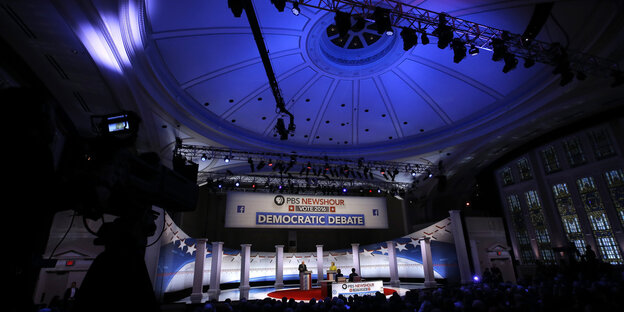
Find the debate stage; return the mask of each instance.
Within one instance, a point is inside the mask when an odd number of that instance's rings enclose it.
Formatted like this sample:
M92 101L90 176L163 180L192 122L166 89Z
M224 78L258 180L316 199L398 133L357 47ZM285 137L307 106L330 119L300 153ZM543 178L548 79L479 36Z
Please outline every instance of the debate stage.
M300 289L298 285L296 286L286 286L282 289L277 289L271 286L265 286L251 287L249 291L249 298L246 300L261 300L267 298L271 298L280 300L284 297L289 299L292 298L297 301L307 302L313 298L317 300L321 299L321 291L320 287L313 287L312 289L305 291ZM424 283L401 283L400 287L391 287L388 285L384 285L384 295L389 296L396 292L403 297L408 290L415 289L421 289L425 288ZM238 289L225 289L220 292L219 301L224 301L228 299L235 301L240 300L240 293ZM176 303L191 303L190 297L186 297ZM203 294L202 302L208 301L208 293Z

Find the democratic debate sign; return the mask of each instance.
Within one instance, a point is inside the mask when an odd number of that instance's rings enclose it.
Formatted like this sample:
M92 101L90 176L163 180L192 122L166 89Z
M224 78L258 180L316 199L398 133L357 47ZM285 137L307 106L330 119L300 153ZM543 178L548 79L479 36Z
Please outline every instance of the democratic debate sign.
M383 229L388 228L386 203L385 198L379 197L322 196L237 192L228 192L226 203L226 214L225 227L236 228L308 228L327 229L331 228L354 229Z

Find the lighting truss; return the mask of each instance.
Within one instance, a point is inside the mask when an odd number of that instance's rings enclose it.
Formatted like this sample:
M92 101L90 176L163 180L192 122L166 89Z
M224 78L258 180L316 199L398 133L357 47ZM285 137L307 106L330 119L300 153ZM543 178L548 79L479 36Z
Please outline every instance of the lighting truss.
M392 26L400 28L411 28L423 33L433 35L433 31L437 28L440 20L445 19L447 25L451 27L456 37L460 38L469 46L484 50L492 51L492 39L503 39L508 52L522 58L549 65L556 66L558 58L563 51L558 43L548 43L537 40L524 38L519 34L515 34L499 29L436 12L393 0L297 0L290 3L297 2L299 6L304 6L332 12L340 11L367 18L372 15L376 7L384 8L390 11L390 19ZM617 62L578 51L565 50L572 70L595 76L606 77L613 77L614 73L621 73Z
M203 183L209 178L221 175L229 180L234 179L243 179L247 177L261 179L272 179L289 178L301 185L308 184L313 178L320 186L349 183L358 187L378 186L388 190L392 184L394 188L404 189L410 186L410 182L395 181L395 177L399 174L411 181L414 176L439 171L438 167L431 164L385 161L328 157L329 156L300 155L292 153L241 151L211 146L182 144L178 141L174 150L174 154L192 161L200 161L203 157L207 159L229 159L232 165L238 164L246 166L250 164L251 168L263 162L263 173L249 174L241 175L227 172L227 169L222 167L219 172L214 170L206 170L198 172L198 182ZM376 178L373 174L377 174L382 169L388 172L392 179L382 180Z

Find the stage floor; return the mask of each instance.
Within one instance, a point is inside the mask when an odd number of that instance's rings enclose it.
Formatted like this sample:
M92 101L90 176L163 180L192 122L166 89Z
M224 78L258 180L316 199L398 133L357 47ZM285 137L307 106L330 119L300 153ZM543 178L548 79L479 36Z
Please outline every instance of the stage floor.
M249 296L248 300L261 300L267 298L269 293L276 291L275 287L269 286L262 286L258 287L250 287ZM384 283L384 288L396 290L397 293L402 296L410 289L420 289L424 288L424 283L401 283L399 288L389 286L389 284ZM229 289L221 290L219 301L224 301L227 299L234 301L240 300L240 293L238 289ZM186 297L176 303L183 303L190 304L191 302L190 297ZM292 289L299 289L298 285L294 286L287 285L281 290ZM208 301L208 293L203 294L202 302ZM317 285L312 287L318 287ZM305 301L304 299L299 301Z

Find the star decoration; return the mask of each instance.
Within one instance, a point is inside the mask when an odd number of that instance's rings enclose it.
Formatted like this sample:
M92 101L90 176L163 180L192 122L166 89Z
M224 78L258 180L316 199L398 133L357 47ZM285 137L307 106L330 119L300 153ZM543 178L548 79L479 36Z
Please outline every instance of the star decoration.
M180 248L182 251L186 245L184 241L184 239L180 239L182 240L178 240L180 241L180 245L177 247Z
M399 252L403 250L407 250L406 244L396 243L396 246L395 246L398 250Z
M365 256L369 257L374 256L373 252L376 250L369 250L363 249L362 255L363 254Z
M414 246L414 248L416 248L420 245L419 244L418 240L415 239L411 237L410 238L411 241L408 243Z
M251 259L251 262L255 261L258 262L260 261L260 256L261 255L257 254Z
M386 247L380 246L380 249L377 251L379 251L383 254L388 254L388 248Z
M187 245L187 251L185 251L191 255L195 252L196 248L194 244L192 245Z

